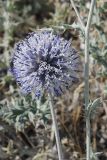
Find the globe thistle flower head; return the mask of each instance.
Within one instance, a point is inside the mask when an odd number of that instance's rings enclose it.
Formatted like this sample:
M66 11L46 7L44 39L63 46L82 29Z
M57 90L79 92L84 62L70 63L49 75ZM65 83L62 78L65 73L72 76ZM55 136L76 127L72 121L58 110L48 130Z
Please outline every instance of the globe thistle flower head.
M73 48L72 47L70 42L57 35L55 35L50 31L41 31L37 32L34 32L30 34L23 40L17 43L14 48L13 52L13 56L11 62L11 71L17 82L20 86L23 93L27 94L33 92L37 97L41 96L43 90L45 90L50 93L54 95L61 95L64 90L71 85L78 80L77 76L77 72L79 69L79 57L75 49Z

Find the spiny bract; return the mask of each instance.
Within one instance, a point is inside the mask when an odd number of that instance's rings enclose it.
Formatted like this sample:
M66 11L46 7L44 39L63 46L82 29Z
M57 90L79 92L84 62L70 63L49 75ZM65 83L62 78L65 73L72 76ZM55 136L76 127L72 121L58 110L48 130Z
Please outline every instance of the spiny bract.
M54 95L61 95L64 90L72 84L72 83L77 81L77 73L79 66L79 57L75 49L71 47L71 43L58 35L54 35L51 31L37 31L39 32L34 32L30 34L23 40L17 43L14 48L13 52L13 56L11 62L11 71L15 78L17 82L21 87L22 92L26 94L33 92L38 98L42 93L43 89L50 93Z

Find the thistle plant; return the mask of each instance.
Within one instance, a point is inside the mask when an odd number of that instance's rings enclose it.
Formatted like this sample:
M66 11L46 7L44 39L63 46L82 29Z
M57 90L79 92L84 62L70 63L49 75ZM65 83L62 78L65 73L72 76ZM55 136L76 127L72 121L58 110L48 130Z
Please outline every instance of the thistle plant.
M79 22L81 26L82 31L84 32L85 40L85 59L84 72L85 88L85 102L86 118L86 159L89 160L91 159L91 148L90 150L91 146L90 139L91 138L90 135L90 122L89 107L89 39L90 39L89 35L91 22L94 8L95 4L95 0L92 0L87 21L86 26L85 26L83 21L82 20L78 11L75 5L75 2L72 0L70 0L73 7L78 18Z
M55 133L57 147L59 160L63 160L62 147L61 148L60 138L58 130L58 124L57 126L56 116L54 108L54 104L53 97L61 95L65 90L75 82L77 82L78 78L77 72L79 69L80 60L77 52L72 46L70 42L64 39L58 35L53 34L53 32L48 30L43 30L35 32L29 34L25 39L21 41L16 44L13 50L13 56L11 62L11 71L17 82L21 88L22 93L26 94L31 93L35 94L35 98L40 98L45 90L48 94L50 107Z

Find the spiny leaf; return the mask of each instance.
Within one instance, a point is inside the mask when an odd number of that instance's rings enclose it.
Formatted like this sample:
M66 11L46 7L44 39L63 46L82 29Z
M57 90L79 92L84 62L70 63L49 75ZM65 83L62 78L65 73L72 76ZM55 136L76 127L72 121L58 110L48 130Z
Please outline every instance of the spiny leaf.
M101 106L102 102L102 99L100 98L95 99L92 103L90 103L87 109L87 115L90 116L96 111L99 106Z

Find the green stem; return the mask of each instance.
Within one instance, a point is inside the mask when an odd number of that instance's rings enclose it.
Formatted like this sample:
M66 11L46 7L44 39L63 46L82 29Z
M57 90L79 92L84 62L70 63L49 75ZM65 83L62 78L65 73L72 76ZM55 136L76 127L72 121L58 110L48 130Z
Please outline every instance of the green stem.
M63 160L62 147L61 146L59 133L58 128L56 117L55 110L54 109L53 98L51 94L49 94L49 103L52 117L53 126L54 128L56 141L58 153L59 160Z

